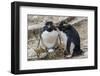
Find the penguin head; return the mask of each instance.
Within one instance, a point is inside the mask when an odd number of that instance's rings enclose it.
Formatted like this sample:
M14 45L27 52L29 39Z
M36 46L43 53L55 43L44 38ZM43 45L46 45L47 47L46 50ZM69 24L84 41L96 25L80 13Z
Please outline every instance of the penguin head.
M68 23L65 21L61 21L58 27L57 28L61 31L66 31L66 30Z
M55 27L53 22L51 21L49 21L45 23L44 30L48 31L49 32L54 31L52 30L56 30L56 27Z

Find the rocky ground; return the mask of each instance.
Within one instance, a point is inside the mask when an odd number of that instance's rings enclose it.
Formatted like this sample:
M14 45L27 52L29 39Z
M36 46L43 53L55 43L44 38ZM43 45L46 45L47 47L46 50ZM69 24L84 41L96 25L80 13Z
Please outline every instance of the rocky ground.
M88 33L87 29L88 25L88 21L87 17L78 17L66 16L68 17L62 16L40 16L28 15L28 42L27 46L28 44L27 50L28 56L28 60L38 60L43 59L47 60L54 59L64 59L63 50L61 49L63 49L61 45L58 50L53 53L48 54L46 50L42 48L37 48L39 39L39 35L40 31L44 25L45 21L51 20L52 21L56 24L54 25L58 25L60 21L65 20L74 27L75 27L75 28L78 32L80 36L81 44L81 48L84 52L84 54L76 57L72 57L71 59L75 59L86 58L88 57L88 48L87 43L88 45L88 39L87 41L88 37L88 36L87 32Z

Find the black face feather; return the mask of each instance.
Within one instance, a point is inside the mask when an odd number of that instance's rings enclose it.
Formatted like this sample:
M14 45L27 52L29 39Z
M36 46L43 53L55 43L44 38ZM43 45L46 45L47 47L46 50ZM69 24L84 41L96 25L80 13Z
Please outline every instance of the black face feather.
M45 23L46 26L51 25L53 25L53 22L51 21Z
M44 32L46 29L49 33L50 32L54 30L56 30L56 28L53 23L52 21L48 21L50 22L46 22L44 28L43 27Z
M65 32L67 29L69 24L67 22L63 21L61 21L58 27L59 30Z

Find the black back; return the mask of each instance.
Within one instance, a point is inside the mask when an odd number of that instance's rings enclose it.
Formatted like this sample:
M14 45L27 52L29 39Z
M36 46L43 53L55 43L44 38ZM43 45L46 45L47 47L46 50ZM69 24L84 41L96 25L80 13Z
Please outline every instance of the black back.
M80 44L80 38L78 33L74 27L72 25L68 24L64 21L62 21L58 27L59 30L64 32L68 37L70 40L76 44Z
M68 38L67 44L68 45L66 46L69 53L71 42L73 42L75 46L74 51L73 55L74 54L77 55L82 53L82 50L80 48L80 37L78 33L75 28L71 25L67 23L64 21L63 21L59 24L58 28L59 30L64 32Z

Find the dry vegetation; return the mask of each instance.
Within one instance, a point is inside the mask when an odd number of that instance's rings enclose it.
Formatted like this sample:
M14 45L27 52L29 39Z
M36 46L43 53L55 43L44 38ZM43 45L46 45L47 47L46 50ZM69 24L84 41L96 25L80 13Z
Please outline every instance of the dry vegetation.
M47 60L54 59L64 59L63 50L62 44L61 46L58 46L60 47L56 50L54 51L56 52L50 53L48 54L46 49L41 48L43 47L38 47L37 49L38 44L40 37L39 39L40 31L44 25L45 21L51 20L56 24L54 25L58 25L61 20L66 20L70 25L71 23L73 27L75 27L78 32L80 36L81 42L81 48L84 52L84 54L80 56L74 57L73 56L73 60L75 57L75 59L82 58L87 58L88 56L88 50L87 46L88 48L87 43L88 43L87 41L88 37L87 39L88 35L86 34L88 33L87 31L88 21L87 17L77 17L65 16L67 17L63 16L39 16L30 15L26 16L28 17L28 45L27 49L28 55L28 60L38 60L43 59Z

